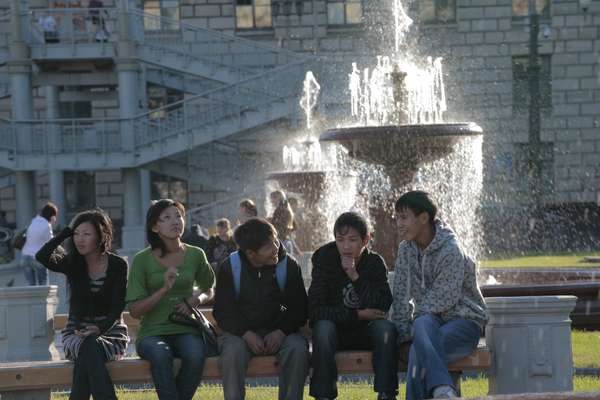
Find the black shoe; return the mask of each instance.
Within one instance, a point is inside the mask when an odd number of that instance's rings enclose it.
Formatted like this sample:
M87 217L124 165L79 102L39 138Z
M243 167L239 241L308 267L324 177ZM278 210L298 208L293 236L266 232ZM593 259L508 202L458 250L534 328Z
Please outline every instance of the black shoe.
M377 400L396 400L396 393L378 393L378 395Z

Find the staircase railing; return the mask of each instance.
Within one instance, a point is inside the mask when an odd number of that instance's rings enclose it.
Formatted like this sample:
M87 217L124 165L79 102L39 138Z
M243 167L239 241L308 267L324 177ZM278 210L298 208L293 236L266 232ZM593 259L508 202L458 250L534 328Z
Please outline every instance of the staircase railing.
M291 63L300 60L304 60L308 57L285 49L270 46L254 41L199 27L189 23L145 13L139 10L134 10L131 12L133 19L132 24L134 37L141 43L167 49L177 49L186 54L205 59L210 59L221 64L235 66L242 66L256 72Z
M118 40L118 12L116 8L53 8L49 9L31 9L30 26L31 26L29 39L31 44L53 44L58 43L67 44L114 42Z
M20 121L0 120L0 149L8 150L17 155L23 154L47 156L61 154L107 153L118 151L127 151L122 140L120 127L122 119L55 119L53 120L24 120Z
M284 103L299 93L302 73L305 69L305 62L298 62L274 69L267 73L244 80L234 84L224 86L204 93L151 111L136 118L133 125L136 147L152 145L187 131L207 127L216 123L228 117L240 116L247 111L254 110L258 111L277 101Z

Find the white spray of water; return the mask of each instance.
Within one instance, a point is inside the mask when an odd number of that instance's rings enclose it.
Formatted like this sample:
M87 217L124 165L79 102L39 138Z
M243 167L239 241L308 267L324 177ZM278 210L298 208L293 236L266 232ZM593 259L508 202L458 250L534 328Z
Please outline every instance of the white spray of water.
M395 50L396 54L398 54L401 43L403 43L405 35L408 30L414 21L407 15L405 11L401 0L394 0L393 8L395 31L395 36L394 34L395 44Z
M306 119L306 125L309 130L312 128L312 116L313 110L316 106L318 98L320 91L320 86L315 77L312 71L307 71L305 78L303 82L303 95L300 100L300 107L304 110Z

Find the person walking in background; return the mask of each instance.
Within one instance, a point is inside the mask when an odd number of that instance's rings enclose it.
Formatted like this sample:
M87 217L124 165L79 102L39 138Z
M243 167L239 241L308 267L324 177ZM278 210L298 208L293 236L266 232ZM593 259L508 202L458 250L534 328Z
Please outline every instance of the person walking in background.
M237 224L238 226L246 222L248 219L257 217L258 214L256 205L254 201L250 199L244 199L239 203L238 218Z
M58 207L54 204L48 201L41 210L40 214L35 216L30 223L26 231L25 238L25 242L21 251L21 256L20 263L23 268L27 283L31 286L48 284L48 276L46 268L35 259L36 254L42 247L47 242L53 237L52 226L56 221L58 213Z
M279 400L299 400L303 398L304 385L309 365L308 341L300 334L299 329L305 325L307 317L307 297L300 269L296 261L288 255L278 239L275 228L264 219L255 218L247 221L236 229L234 236L240 250L231 254L221 266L218 274L214 310L214 316L223 333L218 339L220 353L219 365L223 378L224 400L243 400L245 396L245 379L248 363L254 355L277 355L279 366Z
M141 251L134 256L130 273L126 299L128 303L131 316L141 320L136 346L139 356L150 362L153 381L160 400L191 400L201 380L205 358L217 350L208 347L197 328L172 322L168 316L174 311L190 315L186 302L193 307L197 307L211 299L213 294L214 274L202 249L182 243L181 238L184 231L185 210L183 204L170 199L161 199L151 204L146 217L146 233L149 247ZM181 367L176 377L173 372L173 359L176 357L181 359Z
M447 368L448 363L470 355L477 347L483 328L487 321L486 305L477 284L475 263L462 249L454 232L440 220L436 219L437 207L428 193L421 191L411 191L402 195L395 204L396 218L399 235L402 240L398 249L393 287L394 298L392 320L398 329L398 343L406 343L412 340L409 353L406 400L419 400L427 398L454 398L459 396Z
M209 239L207 246L207 256L209 262L215 271L215 275L218 275L218 268L222 261L224 261L232 252L236 251L237 246L233 238L233 233L231 228L229 219L223 218L216 221L217 235L211 236Z
M294 214L288 202L284 192L280 190L278 190L271 192L270 197L271 204L274 208L273 214L269 220L273 225L277 231L278 237L285 247L289 254L294 254L295 247L291 239L291 233L294 229Z
M335 357L336 350L373 350L374 389L378 394L378 399L396 399L398 387L398 354L396 350L396 327L385 318L392 303L392 296L387 279L387 269L382 256L367 249L370 237L366 220L355 212L345 212L338 217L333 228L335 240L319 248L313 255L312 283L309 289L309 316L312 329L313 349L312 360L313 372L310 383L310 395L318 399L334 399L338 396L336 384L338 375Z
M75 362L73 373L73 381L69 398L73 400L88 400L91 394L95 400L116 399L114 387L105 365L107 361L118 360L124 356L129 339L127 329L122 320L122 313L125 306L125 295L127 280L127 262L122 257L110 252L113 233L111 219L100 209L94 209L77 214L70 225L57 236L46 243L36 254L36 259L48 269L66 275L70 290L68 323L62 332L63 350L66 358ZM67 254L59 245L69 239L71 250Z

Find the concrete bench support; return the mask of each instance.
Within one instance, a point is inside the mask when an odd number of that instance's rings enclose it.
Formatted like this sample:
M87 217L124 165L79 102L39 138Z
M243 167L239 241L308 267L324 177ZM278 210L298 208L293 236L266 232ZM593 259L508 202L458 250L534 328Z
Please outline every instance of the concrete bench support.
M490 320L486 330L486 343L493 356L489 377L490 394L536 393L547 392L567 392L573 390L573 371L571 341L571 321L568 314L575 308L576 296L529 296L527 297L494 297L486 298L490 316Z

